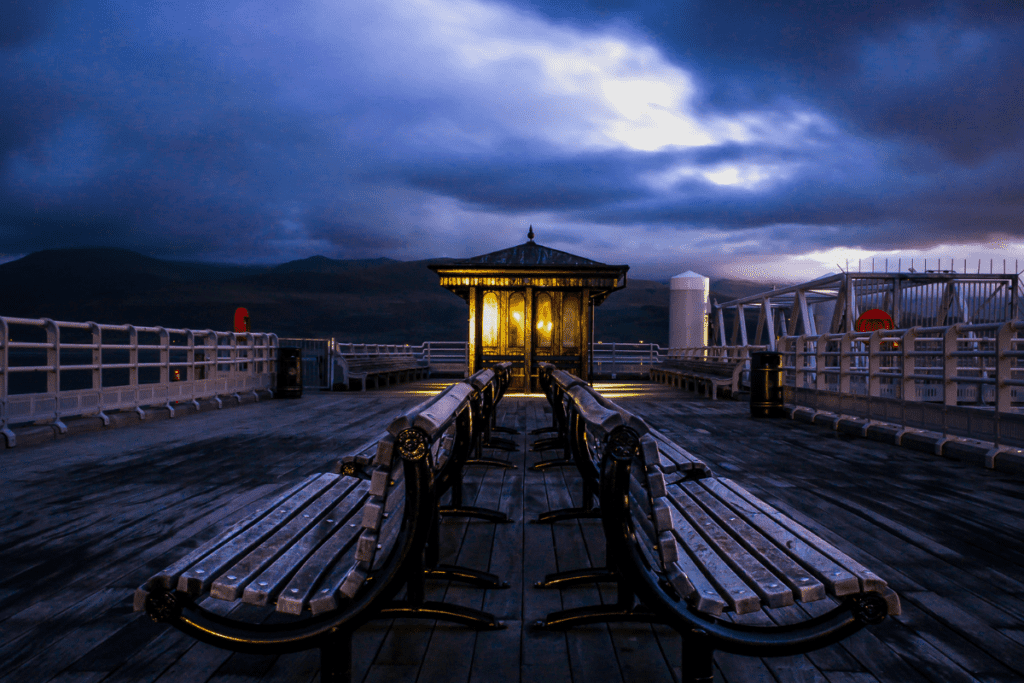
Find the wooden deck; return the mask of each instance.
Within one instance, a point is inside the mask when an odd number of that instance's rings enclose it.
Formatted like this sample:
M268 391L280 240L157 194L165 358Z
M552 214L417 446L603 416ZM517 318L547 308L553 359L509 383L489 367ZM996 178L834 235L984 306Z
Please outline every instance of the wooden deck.
M318 681L317 652L276 657L232 654L197 642L131 611L132 591L147 578L262 501L307 474L330 468L340 455L373 437L393 415L444 386L437 381L416 383L393 391L309 395L297 401L275 401L0 452L0 680L33 683ZM1024 479L791 421L753 421L743 403L709 400L658 385L609 384L597 387L708 462L716 472L734 478L882 575L902 597L904 615L808 656L762 659L716 654L716 681L826 681L830 683L1024 681ZM541 525L523 523L546 509L579 501L579 477L571 470L528 473L523 466L553 454L528 453L524 433L550 422L543 398L508 397L500 410L501 423L519 429L520 452L509 454L519 469L471 468L466 503L504 509L517 522L503 525L446 520L442 532L444 559L498 573L512 584L510 590L482 591L433 581L427 594L493 611L509 625L505 631L480 634L453 626L412 621L376 622L356 633L355 681L453 681L656 682L678 680L680 638L664 627L627 625L595 626L563 633L537 633L528 625L553 610L615 598L611 588L582 588L546 592L531 585L549 571L604 563L602 535L597 520ZM799 606L776 610L775 620L791 619Z

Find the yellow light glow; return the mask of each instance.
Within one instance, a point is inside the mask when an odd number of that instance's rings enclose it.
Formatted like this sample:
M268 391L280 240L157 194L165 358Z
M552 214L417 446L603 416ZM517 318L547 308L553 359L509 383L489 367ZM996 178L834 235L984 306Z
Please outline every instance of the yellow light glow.
M493 293L486 293L483 299L482 334L482 342L484 347L493 347L498 345L498 305L497 296Z

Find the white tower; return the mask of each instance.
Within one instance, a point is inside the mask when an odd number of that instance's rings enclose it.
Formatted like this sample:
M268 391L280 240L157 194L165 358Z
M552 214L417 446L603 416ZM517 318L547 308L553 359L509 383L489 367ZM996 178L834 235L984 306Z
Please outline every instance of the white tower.
M687 271L672 278L670 282L670 300L669 319L670 327L669 344L670 348L706 347L708 338L709 292L710 279L692 271Z

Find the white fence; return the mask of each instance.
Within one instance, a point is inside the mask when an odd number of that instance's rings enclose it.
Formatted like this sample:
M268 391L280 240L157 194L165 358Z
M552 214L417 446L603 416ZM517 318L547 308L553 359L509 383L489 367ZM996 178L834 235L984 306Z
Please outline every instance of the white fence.
M12 447L16 438L10 426L45 421L65 432L64 417L95 415L108 423L105 411L134 410L144 417L144 406L165 406L173 412L173 402L194 402L198 408L198 400L274 388L277 335L162 328L0 317L0 429Z
M1024 449L1024 320L1004 323L884 330L780 338L778 347L783 356L787 402L824 411L1006 445Z
M667 350L662 350L658 344L650 343L594 343L593 348L593 371L596 376L609 376L614 379L624 376L647 376L651 366L662 362Z

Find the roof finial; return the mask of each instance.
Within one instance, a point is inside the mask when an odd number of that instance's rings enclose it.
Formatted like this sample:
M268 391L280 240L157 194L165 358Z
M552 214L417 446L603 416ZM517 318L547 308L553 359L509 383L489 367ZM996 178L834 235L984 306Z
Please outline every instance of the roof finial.
M533 242L535 237L532 227L532 225L531 224L529 230L528 234L528 238L530 242Z

